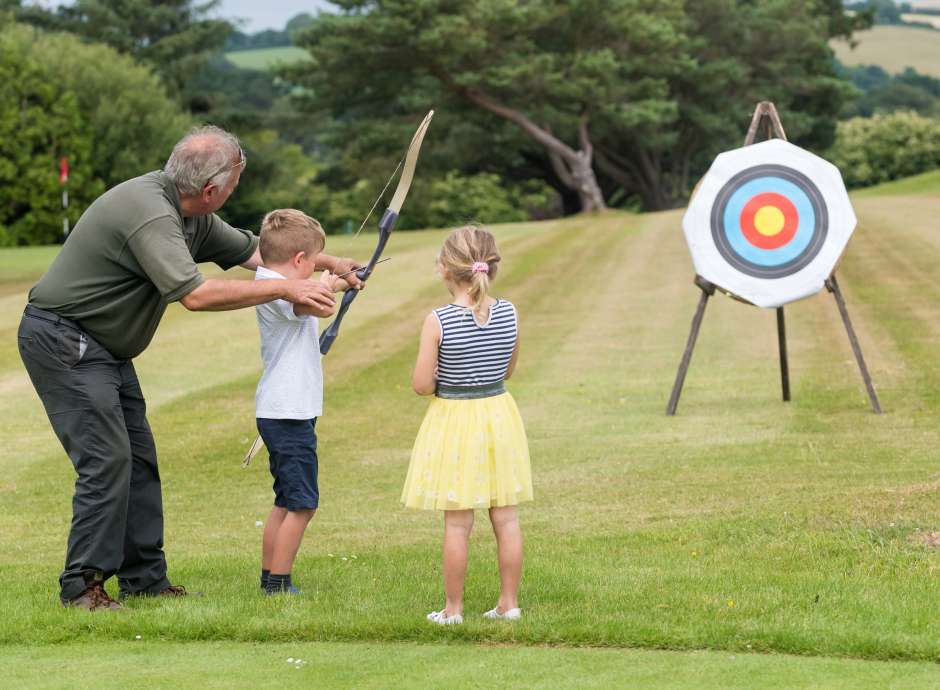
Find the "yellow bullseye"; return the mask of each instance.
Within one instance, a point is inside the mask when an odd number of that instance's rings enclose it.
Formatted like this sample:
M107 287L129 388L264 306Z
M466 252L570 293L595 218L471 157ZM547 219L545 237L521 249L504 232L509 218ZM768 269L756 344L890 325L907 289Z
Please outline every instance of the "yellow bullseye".
M754 225L756 230L761 234L765 236L773 236L778 234L783 230L785 223L785 217L782 211L775 206L770 205L759 208L754 217Z

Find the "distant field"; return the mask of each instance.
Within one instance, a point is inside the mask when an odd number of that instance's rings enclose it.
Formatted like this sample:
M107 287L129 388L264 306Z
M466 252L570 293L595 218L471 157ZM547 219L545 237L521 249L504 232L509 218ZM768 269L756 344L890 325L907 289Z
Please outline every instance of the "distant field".
M843 41L834 41L832 45L838 59L848 65L871 64L879 65L891 73L899 73L909 66L921 73L940 78L940 33L923 28L890 26L877 26L870 30L857 33L858 46L853 50Z
M244 69L261 70L267 70L279 63L289 63L309 59L309 54L301 48L289 46L285 47L245 50L225 53L226 58L238 67Z
M915 13L907 13L900 15L905 22L912 23L918 23L929 24L936 28L940 29L940 16Z

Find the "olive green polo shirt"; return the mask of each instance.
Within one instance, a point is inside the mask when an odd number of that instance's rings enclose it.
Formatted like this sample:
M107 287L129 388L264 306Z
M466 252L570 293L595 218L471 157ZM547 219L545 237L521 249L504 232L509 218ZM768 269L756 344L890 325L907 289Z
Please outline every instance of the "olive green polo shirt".
M177 188L163 172L155 171L130 180L111 189L95 200L83 214L48 270L29 293L29 304L75 321L118 359L129 359L141 353L149 344L168 304L179 300L200 285L204 279L195 265L202 262L213 262L226 269L247 261L255 251L258 241L252 233L232 227L214 215L183 218Z

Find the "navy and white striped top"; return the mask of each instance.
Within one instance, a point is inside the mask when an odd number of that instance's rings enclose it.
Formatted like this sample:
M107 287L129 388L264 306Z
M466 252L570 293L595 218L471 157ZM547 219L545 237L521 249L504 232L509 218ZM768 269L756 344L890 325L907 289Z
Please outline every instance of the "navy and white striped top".
M489 319L483 326L476 322L472 309L450 304L435 310L441 329L441 340L438 357L438 383L451 386L475 386L498 383L504 380L517 338L517 316L515 307L511 302L500 299L490 307Z

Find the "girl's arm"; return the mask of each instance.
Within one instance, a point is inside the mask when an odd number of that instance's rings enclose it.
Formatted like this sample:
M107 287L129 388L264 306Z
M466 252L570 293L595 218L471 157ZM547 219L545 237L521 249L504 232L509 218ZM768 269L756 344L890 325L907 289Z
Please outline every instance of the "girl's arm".
M439 323L436 315L432 312L426 317L421 333L418 354L412 380L412 385L415 392L420 395L432 395L436 389L436 372L438 361L438 354L441 336Z
M510 379L514 371L517 363L520 345L519 340L518 325L517 328L517 336L512 355L506 372L505 379Z

